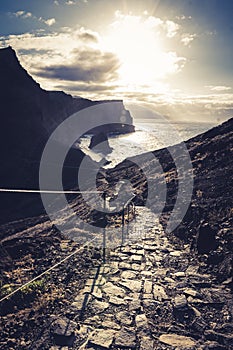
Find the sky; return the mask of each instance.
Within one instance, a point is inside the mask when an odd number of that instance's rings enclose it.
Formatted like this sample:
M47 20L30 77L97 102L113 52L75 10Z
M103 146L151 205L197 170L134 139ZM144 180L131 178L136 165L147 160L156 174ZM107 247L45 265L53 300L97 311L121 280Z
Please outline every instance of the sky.
M16 50L20 62L44 89L53 90L62 90L73 95L96 100L105 99L122 99L127 103L140 104L173 120L189 122L220 122L233 116L233 0L75 0L0 0L0 48L11 46Z

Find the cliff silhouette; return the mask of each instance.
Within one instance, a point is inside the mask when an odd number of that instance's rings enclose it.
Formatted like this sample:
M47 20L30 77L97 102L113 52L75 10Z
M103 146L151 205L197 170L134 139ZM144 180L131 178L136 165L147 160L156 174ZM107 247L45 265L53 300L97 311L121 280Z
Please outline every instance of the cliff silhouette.
M109 101L92 101L88 99L80 98L75 98L61 91L47 91L41 88L40 86L21 65L14 50L11 47L0 49L0 98L1 112L0 141L0 157L1 161L0 184L0 188L14 188L39 189L38 179L39 169L39 164L44 146L52 133L58 125L71 115L83 109L96 105L101 105ZM7 221L18 217L36 215L42 210L41 203L34 196L33 201L34 205L29 205L33 199L26 195L20 195L0 194L1 200L1 221ZM118 101L113 101L113 108L109 110L109 115L103 117L110 123L99 128L107 134L112 132L125 133L134 131L132 116L124 107L123 100ZM79 149L71 148L65 165L74 165L77 167L84 154ZM64 180L67 188L72 182L73 175L66 171ZM124 112L125 120L125 125L122 125L121 120L122 112ZM101 130L89 130L95 134ZM62 145L57 145L57 152Z

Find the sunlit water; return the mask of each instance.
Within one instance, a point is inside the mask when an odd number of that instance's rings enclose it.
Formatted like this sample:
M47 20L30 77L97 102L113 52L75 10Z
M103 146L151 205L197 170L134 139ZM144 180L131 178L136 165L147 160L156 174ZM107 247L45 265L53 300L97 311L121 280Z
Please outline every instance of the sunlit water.
M171 126L164 123L159 123L155 124L144 122L136 123L136 131L132 134L113 136L109 137L109 144L113 149L113 151L105 157L111 163L107 166L111 168L125 159L139 154L170 146L179 142L187 140L192 137L202 133L217 125L212 123L178 123ZM102 154L88 150L90 139L89 137L81 139L81 148L95 160L99 161L103 158Z

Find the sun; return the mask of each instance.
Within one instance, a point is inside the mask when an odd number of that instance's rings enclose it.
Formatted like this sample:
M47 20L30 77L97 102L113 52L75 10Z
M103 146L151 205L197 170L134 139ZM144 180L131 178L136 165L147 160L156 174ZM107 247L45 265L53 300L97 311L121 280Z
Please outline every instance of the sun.
M128 15L123 15L117 12L116 21L113 22L109 31L105 38L105 43L111 50L117 54L121 63L119 70L119 82L123 85L131 85L150 86L157 83L165 78L168 74L173 72L176 67L174 67L174 62L176 58L172 52L165 52L162 44L160 27L162 23L159 23L159 19L147 16L147 17Z

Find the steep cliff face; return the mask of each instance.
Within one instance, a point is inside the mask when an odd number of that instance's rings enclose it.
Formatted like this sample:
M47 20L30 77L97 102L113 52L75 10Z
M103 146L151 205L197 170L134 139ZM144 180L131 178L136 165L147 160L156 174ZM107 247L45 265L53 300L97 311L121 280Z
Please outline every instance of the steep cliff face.
M35 154L40 155L38 149L45 141L55 128L70 115L82 109L92 106L111 101L93 101L81 98L75 98L60 91L53 91L51 92L43 90L22 67L17 59L15 51L11 47L0 50L0 74L1 78L0 83L1 121L1 145L2 155L5 159L9 159L9 151L20 153L24 156L27 154L27 158L31 157L35 160ZM128 111L124 108L123 101L114 101L113 105L108 106L109 111L105 108L104 112L98 107L98 113L103 113L102 117L103 121L109 121L109 123L118 123L120 124L106 126L104 132L122 132L133 131L133 121ZM129 127L121 125L129 123Z
M39 164L44 147L49 137L59 124L72 114L86 108L99 104L100 106L107 101L93 101L81 98L75 98L61 91L49 91L43 90L40 86L27 72L21 65L14 50L10 47L0 50L0 116L1 120L0 131L0 156L1 162L0 183L0 187L21 188L38 188L38 182ZM133 131L132 120L131 116L125 109L122 101L115 101L111 111L111 107L103 117L105 120L109 121L109 125L105 126L103 131L107 132L124 132ZM13 210L17 211L20 203L19 196L13 195L14 199L7 195L0 194L1 206L2 210L7 212L9 207ZM82 159L83 153L79 150L72 149L73 155L70 159L75 159L75 166L78 166L78 161ZM129 127L121 125L126 123L130 124ZM67 174L67 182L69 182L69 174ZM102 108L98 108L99 114Z

